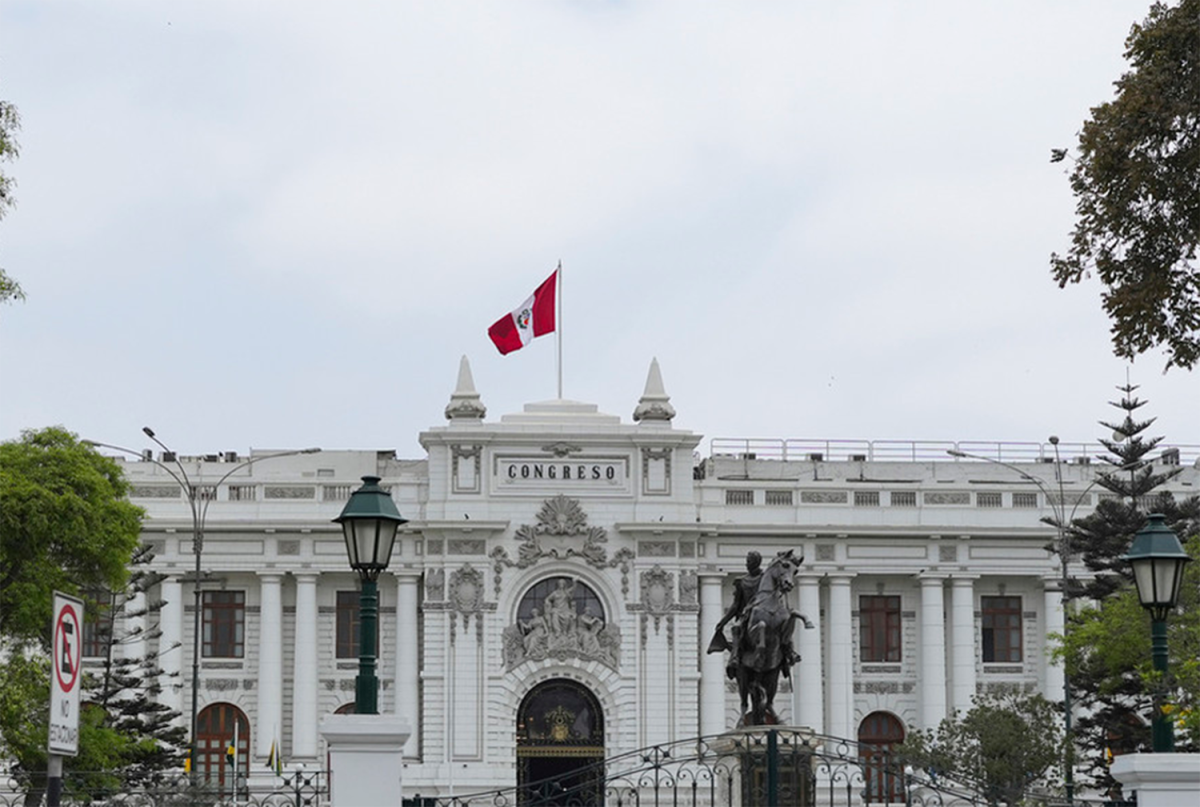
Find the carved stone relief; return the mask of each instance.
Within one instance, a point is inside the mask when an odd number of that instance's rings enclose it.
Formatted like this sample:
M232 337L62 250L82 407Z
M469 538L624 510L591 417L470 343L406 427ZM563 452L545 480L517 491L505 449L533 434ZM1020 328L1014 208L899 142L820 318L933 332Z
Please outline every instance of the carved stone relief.
M578 501L561 494L544 501L535 525L521 525L514 534L517 544L517 560L512 560L507 550L501 546L496 547L490 555L494 563L494 588L497 598L501 592L503 569L513 567L524 570L545 557L563 560L572 557L580 558L594 568L599 569L620 567L622 574L622 593L628 595L628 574L633 554L628 548L619 549L610 559L606 548L607 534L603 528L587 526L587 517Z
M441 569L432 569L425 572L425 592L427 601L440 602L445 599L444 588L444 571Z
M679 585L680 591L680 602L684 605L696 605L698 596L698 582L696 570L688 570L681 572Z
M463 630L469 629L471 618L475 617L476 636L478 641L483 642L483 625L482 612L485 608L484 597L484 583L482 573L468 565L452 572L448 587L448 598L450 606L461 618ZM451 643L455 641L457 634L457 622L452 613L450 621Z
M578 583L560 579L558 587L547 594L533 609L529 619L519 621L503 630L502 641L506 670L510 671L526 661L540 661L551 657L560 661L574 658L586 661L595 660L615 670L619 667L621 636L618 626L607 622L603 615L590 608L582 614L576 612L574 600L574 588Z

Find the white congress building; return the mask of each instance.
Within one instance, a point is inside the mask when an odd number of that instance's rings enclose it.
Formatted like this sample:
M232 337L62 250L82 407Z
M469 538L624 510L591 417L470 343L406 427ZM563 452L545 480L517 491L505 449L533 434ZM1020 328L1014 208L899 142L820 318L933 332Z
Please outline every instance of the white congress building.
M815 625L795 632L801 661L774 701L781 722L840 737L894 743L913 727L930 727L978 694L1016 688L1061 701L1064 675L1050 660L1048 636L1063 629L1060 559L1046 548L1057 538L1043 517L1085 515L1105 493L1094 482L1100 446L1079 444L711 439L673 427L675 412L655 361L630 421L569 399L527 404L520 412L489 419L464 357L442 424L420 434L425 457L405 459L390 451L325 451L253 462L233 452L197 457L151 454L123 460L134 501L148 511L143 530L162 573L161 646L166 700L190 722L194 610L193 520L186 496L163 468L180 465L198 485L204 516L198 770L222 782L228 774L224 750L237 733L239 763L252 782L267 775L271 747L280 748L285 770L324 768L327 753L317 728L323 716L352 709L358 662L358 586L335 518L364 475L379 476L404 518L390 566L379 578L379 709L406 717L414 731L405 748L404 793L434 796L506 787L652 744L728 731L739 719L738 697L721 655L704 652L752 549L769 558L791 548L805 555L791 604ZM1200 481L1194 446L1164 449L1155 461L1187 466L1167 487L1179 496L1196 494Z

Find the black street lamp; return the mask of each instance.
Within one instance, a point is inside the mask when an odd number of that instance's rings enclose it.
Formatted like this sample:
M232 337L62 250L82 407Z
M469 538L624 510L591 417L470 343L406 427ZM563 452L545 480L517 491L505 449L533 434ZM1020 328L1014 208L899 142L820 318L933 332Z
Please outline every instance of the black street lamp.
M359 674L356 678L356 694L355 713L378 715L378 681L376 675L376 629L378 604L377 579L380 572L387 568L393 550L397 528L408 521L400 515L389 493L379 486L380 476L362 476L363 486L352 493L340 515L332 521L341 524L351 567L359 574L361 583L359 632L360 654Z
M1135 536L1129 552L1122 558L1131 565L1140 603L1149 613L1151 618L1152 654L1153 667L1165 680L1168 670L1167 616L1176 606L1181 587L1184 565L1192 559L1185 552L1175 532L1166 526L1164 514L1148 515L1148 522ZM1174 752L1173 722L1163 713L1162 693L1165 687L1165 682L1156 694L1152 719L1152 748L1155 753Z

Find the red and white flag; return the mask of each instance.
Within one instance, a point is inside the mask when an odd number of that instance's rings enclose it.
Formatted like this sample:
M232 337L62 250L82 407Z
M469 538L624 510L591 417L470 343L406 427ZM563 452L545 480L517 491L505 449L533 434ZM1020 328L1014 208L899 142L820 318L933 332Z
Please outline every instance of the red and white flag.
M558 270L556 269L520 306L502 317L487 330L489 336L501 354L506 354L524 347L534 338L556 331L556 293Z

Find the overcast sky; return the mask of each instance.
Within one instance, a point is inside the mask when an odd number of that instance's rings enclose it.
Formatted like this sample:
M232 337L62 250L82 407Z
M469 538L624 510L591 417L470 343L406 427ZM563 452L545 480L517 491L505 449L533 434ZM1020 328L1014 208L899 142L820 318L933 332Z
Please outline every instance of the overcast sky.
M298 447L393 449L419 457L418 432L441 423L461 355L468 355L490 420L556 394L554 337L501 357L486 338L486 327L532 292L561 259L564 271L564 395L629 420L655 356L683 428L715 437L995 440L1095 440L1128 367L1113 357L1096 281L1059 291L1049 275L1049 253L1067 248L1074 207L1063 165L1049 164L1050 148L1072 146L1089 107L1111 98L1130 24L1145 17L1145 0L1005 0L1001 2L299 2L5 2L0 7L0 97L19 107L21 157L3 168L17 179L17 206L0 224L0 264L23 284L28 300L0 308L0 439L59 423L87 438L142 448L144 424L182 453ZM1200 444L1200 375L1172 370L1157 352L1138 359L1130 375L1169 442Z

